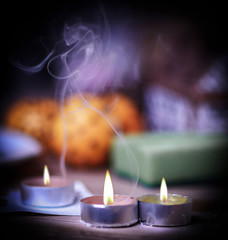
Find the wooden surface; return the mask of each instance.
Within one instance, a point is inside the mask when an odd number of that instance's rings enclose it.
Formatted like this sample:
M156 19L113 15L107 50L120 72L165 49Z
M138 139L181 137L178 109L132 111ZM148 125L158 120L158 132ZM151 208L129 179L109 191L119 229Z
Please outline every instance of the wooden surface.
M138 223L131 227L117 228L96 228L87 226L80 222L80 216L58 216L37 214L24 212L12 213L5 213L0 215L0 239L8 239L14 237L19 237L27 239L85 239L201 239L206 236L210 239L210 237L218 237L223 235L225 230L227 209L226 199L224 199L224 186L217 183L208 182L189 185L173 186L168 186L169 192L187 195L193 198L193 213L192 222L190 225L179 227L153 227L143 226ZM59 170L58 161L54 160L52 156L46 155L40 158L31 160L16 166L2 167L0 172L1 188L1 199L11 188L18 189L21 179L31 176L42 174L42 169L45 163L49 165L50 174L58 174ZM93 170L79 170L67 167L67 171L68 177L73 180L81 180L92 193L101 195L104 181L105 169ZM112 179L115 193L128 194L136 197L142 195L152 193L159 193L159 188L149 188L138 184L137 187L134 187L135 182L120 178L111 172ZM2 199L1 205L5 204Z

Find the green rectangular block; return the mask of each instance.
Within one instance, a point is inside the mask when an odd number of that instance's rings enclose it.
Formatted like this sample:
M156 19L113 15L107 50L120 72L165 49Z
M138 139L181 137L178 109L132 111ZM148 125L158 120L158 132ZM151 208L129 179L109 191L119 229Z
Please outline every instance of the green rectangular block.
M111 167L117 173L132 178L136 178L139 172L139 181L147 185L156 186L160 184L163 176L164 176L168 184L178 184L197 181L218 179L224 177L227 172L228 142L227 135L217 134L206 134L202 135L194 134L161 134L145 133L138 135L130 135L125 137L124 139L116 138L113 142L111 150Z

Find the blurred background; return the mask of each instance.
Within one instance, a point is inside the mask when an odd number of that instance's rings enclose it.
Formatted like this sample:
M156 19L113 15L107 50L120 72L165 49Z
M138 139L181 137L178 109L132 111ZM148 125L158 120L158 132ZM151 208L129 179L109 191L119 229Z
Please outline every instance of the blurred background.
M46 2L39 1L35 5L30 2L21 2L13 5L7 4L4 8L8 18L4 19L2 39L4 65L3 70L1 101L1 120L8 107L18 96L31 95L45 95L54 96L56 89L57 81L50 76L45 68L37 74L27 74L16 67L10 62L10 58L15 58L24 65L34 65L44 58L47 53L42 44L50 51L58 40L62 37L64 23L72 24L81 21L86 23L101 24L103 9L110 25L110 29L113 39L119 34L128 38L137 50L140 61L140 80L130 86L134 90L128 92L135 97L141 110L147 114L147 124L149 128L183 130L189 128L200 130L207 130L212 127L215 131L227 128L225 121L227 117L226 109L224 105L227 89L226 77L227 73L227 49L226 22L223 4L213 5L209 3L205 5L191 2L187 4L183 3L161 4L157 2L139 1L67 1L66 3ZM172 111L172 107L175 112L170 120L165 118L163 111ZM152 99L156 94L160 96L155 103ZM179 115L189 116L189 123L184 117L180 118ZM153 101L152 106L148 107L148 102ZM159 106L159 114L154 106ZM128 90L129 84L126 88L121 90ZM154 89L149 89L153 85Z
M116 46L121 47L122 41L129 43L133 52L128 52L130 57L130 63L119 84L113 89L108 87L102 90L102 95L95 98L95 94L85 87L86 99L90 104L104 114L118 131L122 133L153 132L166 132L183 133L187 132L208 133L226 133L228 128L227 95L228 91L227 74L227 51L226 18L225 7L220 3L216 4L208 3L204 5L192 2L175 3L169 4L145 1L90 1L43 2L20 2L4 5L3 10L6 14L2 20L3 74L1 80L0 113L2 126L6 126L16 129L33 136L37 139L46 147L56 154L61 155L64 136L59 108L58 100L61 95L61 83L48 73L46 65L34 74L29 73L18 68L15 63L19 62L26 66L33 66L41 62L63 37L63 30L66 23L70 26L79 21L104 27L104 13L108 21L111 38L117 41ZM68 140L69 146L66 157L69 163L78 167L95 167L107 163L107 156L113 135L102 120L88 110L84 110L79 114L82 118L69 119L68 131L72 133ZM76 93L73 99L66 99L65 114L72 112L72 101L76 101L76 109L85 106ZM98 119L97 128L102 130L102 140L93 138L98 133L94 130L84 134L84 141L80 136L96 122L94 118ZM76 138L81 140L86 147L89 141L92 156L82 155L89 150L85 147L79 149ZM119 66L115 65L114 73L119 71ZM71 150L70 137L73 141ZM135 67L138 73L134 76ZM77 120L78 124L70 124Z

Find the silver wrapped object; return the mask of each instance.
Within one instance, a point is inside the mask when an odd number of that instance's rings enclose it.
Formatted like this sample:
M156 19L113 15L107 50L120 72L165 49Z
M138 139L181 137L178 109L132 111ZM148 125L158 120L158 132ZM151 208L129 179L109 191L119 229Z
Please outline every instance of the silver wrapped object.
M81 212L81 221L91 226L98 227L120 227L129 226L135 224L138 220L138 208L137 199L135 198L121 195L117 195L125 198L124 202L119 204L114 203L113 205L104 205L102 202L102 196L94 196L82 199L80 202Z
M73 203L75 199L75 195L74 190L73 183L69 182L64 179L56 176L51 178L51 184L46 186L42 183L43 179L41 178L33 178L27 179L21 183L21 198L23 203L27 205L37 206L42 207L59 207L69 205Z
M159 199L160 194L158 194L152 194L154 195L149 195L143 196L138 198L139 214L139 220L143 225L154 226L179 226L188 224L191 222L192 210L192 199L186 196L184 196L176 194L169 194L168 197L171 198L178 199L177 203L173 202L169 203L158 203L160 202L156 200ZM146 197L150 197L155 200L150 202L144 200Z

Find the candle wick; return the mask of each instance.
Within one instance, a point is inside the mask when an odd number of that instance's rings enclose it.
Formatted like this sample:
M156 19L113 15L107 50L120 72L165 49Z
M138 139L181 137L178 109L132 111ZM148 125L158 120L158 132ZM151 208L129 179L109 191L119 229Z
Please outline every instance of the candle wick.
M168 200L169 199L165 196L162 197L162 202L167 202Z

